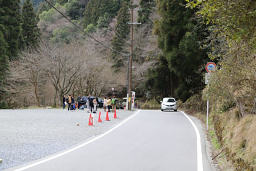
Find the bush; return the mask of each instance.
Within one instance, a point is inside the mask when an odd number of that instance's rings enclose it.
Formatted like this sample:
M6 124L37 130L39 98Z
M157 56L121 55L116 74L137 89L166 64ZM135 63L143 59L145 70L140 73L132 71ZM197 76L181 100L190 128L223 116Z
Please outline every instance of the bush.
M55 11L53 8L47 11L43 11L39 16L40 20L51 22L55 20L54 19L52 16L54 15Z
M236 103L232 101L224 101L220 107L220 112L226 112L230 110L231 109L236 106Z
M54 30L53 33L51 40L51 41L56 42L54 43L65 41L63 42L69 43L70 39L71 39L70 37L71 33L70 35L71 29L66 27L64 28L59 28Z
M39 13L39 17L40 21L53 22L57 20L58 18L63 17L57 12L56 12L54 8L52 8L47 11L43 11L40 15ZM59 4L57 3L56 2L55 7L58 9L62 12L65 13L65 8Z
M82 17L83 16L84 6L80 5L80 4L79 0L70 0L69 2L65 4L65 6L68 16L71 17L72 20L76 20Z
M86 34L92 33L92 32L96 31L96 27L92 24L89 24L85 30L84 30Z
M139 105L141 109L160 109L161 107L160 103L155 99L150 99L152 100L148 100L145 102L138 102Z
M0 102L0 109L8 109L8 105L4 102Z
M182 108L184 108L192 112L206 112L206 101L202 99L202 95L201 94L198 94L194 95L187 100L185 100L187 101L179 106Z

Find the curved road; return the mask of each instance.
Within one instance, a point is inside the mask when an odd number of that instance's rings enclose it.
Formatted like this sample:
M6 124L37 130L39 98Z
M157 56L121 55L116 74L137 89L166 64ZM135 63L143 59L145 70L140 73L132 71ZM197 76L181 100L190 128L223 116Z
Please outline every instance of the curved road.
M198 154L197 141L197 136L194 128L191 122L183 113L179 112L144 111L138 111L138 112L105 134L90 140L87 142L71 149L41 160L36 161L24 166L15 169L13 170L20 171L97 171L161 171L206 171L211 170L209 165L206 161L206 154L202 154ZM198 155L203 157L204 169L200 169L201 166L198 166Z

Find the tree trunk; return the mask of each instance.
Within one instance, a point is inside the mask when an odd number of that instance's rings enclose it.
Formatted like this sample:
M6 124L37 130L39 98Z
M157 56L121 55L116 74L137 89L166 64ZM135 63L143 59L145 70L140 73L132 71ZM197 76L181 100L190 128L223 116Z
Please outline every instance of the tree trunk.
M60 106L64 105L63 104L63 98L64 94L65 93L61 92L59 98Z
M38 84L36 82L32 85L34 85L34 92L37 103L37 104L40 108L40 101L38 93Z
M57 103L58 95L58 91L56 89L55 91L54 103L54 107L57 107Z

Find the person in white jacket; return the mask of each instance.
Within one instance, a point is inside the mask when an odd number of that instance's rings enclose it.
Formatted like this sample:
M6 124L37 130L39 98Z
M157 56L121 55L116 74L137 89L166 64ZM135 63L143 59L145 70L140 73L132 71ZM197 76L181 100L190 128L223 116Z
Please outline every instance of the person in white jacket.
M104 112L106 112L107 104L107 99L108 98L104 97L103 108L104 108Z

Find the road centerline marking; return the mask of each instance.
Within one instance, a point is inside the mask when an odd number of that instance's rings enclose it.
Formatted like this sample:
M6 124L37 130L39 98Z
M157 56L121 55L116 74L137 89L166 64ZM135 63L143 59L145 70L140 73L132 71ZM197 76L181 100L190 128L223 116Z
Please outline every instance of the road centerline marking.
M139 110L121 122L117 125L112 128L106 132L97 136L96 137L77 146L65 151L55 155L31 164L14 170L17 171L23 171L27 169L31 168L44 163L49 161L60 157L65 155L69 153L77 150L103 137L114 131L114 130L123 125L127 122L133 118L138 115L138 113L142 110Z
M181 111L188 120L189 120L193 127L196 133L197 139L197 171L203 171L203 163L202 156L201 141L201 137L198 129L195 124L189 117L186 113L185 115L185 112Z

